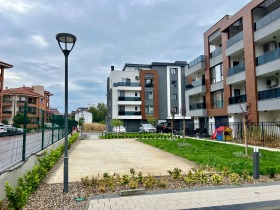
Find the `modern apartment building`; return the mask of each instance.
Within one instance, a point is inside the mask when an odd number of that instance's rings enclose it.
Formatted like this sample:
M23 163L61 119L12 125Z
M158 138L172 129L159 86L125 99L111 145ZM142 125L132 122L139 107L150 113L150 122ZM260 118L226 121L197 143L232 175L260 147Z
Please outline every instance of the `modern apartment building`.
M3 93L4 77L4 73L5 69L14 67L10 64L0 61L0 98L1 96L0 103L0 122L2 122L3 118L3 112L2 114L3 104Z
M226 15L208 30L204 34L204 54L195 59L188 64L185 73L189 82L186 86L185 94L186 98L187 115L193 118L195 123L204 122L215 123L216 125L242 121L242 110L240 107L247 103L251 105L251 111L249 117L252 122L280 121L280 89L279 85L280 61L280 1L276 0L254 0L249 3L232 16Z
M28 106L27 115L31 121L29 127L36 127L41 117L40 111L43 110L45 111L45 121L46 123L47 115L49 108L50 97L52 94L48 91L44 90L43 86L38 85L30 87L10 88L6 88L3 92L3 108L1 113L2 115L2 121L4 120L11 124L13 123L13 117L18 113L24 113L24 104L26 101Z
M175 113L174 119L178 120L182 119L181 110L183 105L185 105L185 98L184 94L185 88L185 68L187 64L185 61L177 61L173 63L153 62L150 64L125 64L122 71L116 71L112 65L111 69L111 73L107 80L107 104L108 108L107 125L108 132L112 130L111 123L111 119L121 119L124 121L127 131L139 131L140 124L147 122L147 116L153 116L157 118L159 122L164 121L172 120L171 111L172 109Z

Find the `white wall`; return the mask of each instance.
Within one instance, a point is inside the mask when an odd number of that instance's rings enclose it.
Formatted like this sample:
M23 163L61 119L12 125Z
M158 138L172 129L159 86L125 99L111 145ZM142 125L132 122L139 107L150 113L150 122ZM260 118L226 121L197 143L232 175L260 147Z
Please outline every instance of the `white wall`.
M246 91L245 84L240 84L236 85L232 85L232 89L231 87L232 92L232 96L234 96L234 89L240 89L240 95L242 95L246 94Z
M258 77L257 80L257 85L258 89L257 89L258 91L267 90L271 88L267 88L266 83L267 79L273 78L277 78L279 82L280 80L280 76L274 75L276 76L264 77ZM275 87L272 88L276 88L280 86L279 85Z
M77 121L82 117L83 117L85 121L83 122L86 123L92 123L92 113L87 111L79 111L81 112L76 112L75 116L75 120Z

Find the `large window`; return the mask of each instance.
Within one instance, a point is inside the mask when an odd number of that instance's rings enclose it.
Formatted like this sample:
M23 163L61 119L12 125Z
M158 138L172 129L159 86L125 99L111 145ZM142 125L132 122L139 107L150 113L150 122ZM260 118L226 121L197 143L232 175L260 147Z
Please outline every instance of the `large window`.
M219 64L215 66L210 69L211 75L211 84L218 83L218 82L223 81L223 69L222 64Z
M211 93L212 103L212 108L223 108L224 106L224 90L219 90Z
M145 99L148 100L153 100L154 96L153 97L153 92L145 92Z
M145 113L148 114L153 114L154 112L154 107L152 106L145 106Z

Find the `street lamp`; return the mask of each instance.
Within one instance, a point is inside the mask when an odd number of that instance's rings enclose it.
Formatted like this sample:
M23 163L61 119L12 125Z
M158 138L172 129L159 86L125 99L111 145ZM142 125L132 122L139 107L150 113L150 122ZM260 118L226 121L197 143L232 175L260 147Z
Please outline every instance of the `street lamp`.
M60 33L56 35L56 38L58 42L60 48L64 54L65 58L65 114L64 133L65 142L64 149L64 192L67 193L68 191L68 57L74 46L76 41L76 36L73 35L68 33Z

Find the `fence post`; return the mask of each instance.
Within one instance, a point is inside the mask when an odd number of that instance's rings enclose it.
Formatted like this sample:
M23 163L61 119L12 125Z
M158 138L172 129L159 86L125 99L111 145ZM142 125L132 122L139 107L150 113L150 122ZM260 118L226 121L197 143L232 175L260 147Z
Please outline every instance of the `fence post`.
M54 122L53 121L54 115L52 115L52 145L54 142Z
M240 123L241 125L240 124L241 132L240 132L241 134L240 138L242 139L242 145L244 143L243 132L243 127L242 123Z
M261 133L262 136L262 138L263 148L265 146L264 141L264 126L262 121L261 124L262 133L261 131L262 135Z
M25 102L24 105L24 117L23 121L24 119L23 128L23 140L22 155L22 161L25 161L26 151L26 132L27 116L27 102Z
M43 151L44 147L44 111L42 108L41 112L42 110L42 119L41 123L42 133L42 144L41 148Z

